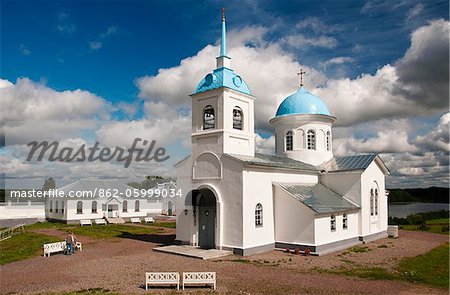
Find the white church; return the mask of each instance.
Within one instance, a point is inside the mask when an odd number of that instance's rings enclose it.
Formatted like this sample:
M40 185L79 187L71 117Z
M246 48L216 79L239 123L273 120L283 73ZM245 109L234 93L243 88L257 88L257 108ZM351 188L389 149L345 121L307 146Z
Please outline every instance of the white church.
M249 255L277 249L292 249L309 250L312 254L321 255L387 236L388 211L384 177L390 172L377 154L370 154L340 157L333 157L332 126L336 120L322 100L302 87L283 101L270 122L275 130L275 155L260 154L255 152L254 111L255 99L243 78L233 71L226 50L226 24L222 16L222 33L220 55L217 59L217 67L202 80L192 95L192 154L177 164L177 185L185 195L177 200L177 219L176 238L179 243L202 247L230 250L239 255Z

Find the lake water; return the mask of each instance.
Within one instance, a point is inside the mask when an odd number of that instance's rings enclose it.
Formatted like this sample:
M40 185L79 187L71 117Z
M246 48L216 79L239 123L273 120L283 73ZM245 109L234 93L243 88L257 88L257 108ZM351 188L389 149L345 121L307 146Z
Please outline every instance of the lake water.
M388 205L389 209L389 216L393 217L397 217L404 218L410 214L419 213L442 210L442 209L449 210L449 204L441 203L397 203Z

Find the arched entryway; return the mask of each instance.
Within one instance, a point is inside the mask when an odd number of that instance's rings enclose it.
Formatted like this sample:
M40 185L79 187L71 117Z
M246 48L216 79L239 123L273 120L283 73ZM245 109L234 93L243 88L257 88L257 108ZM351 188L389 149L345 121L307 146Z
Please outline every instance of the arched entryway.
M203 248L216 248L216 225L217 215L216 202L216 198L214 194L211 190L207 188L199 189L199 193L197 198L198 226L198 245Z

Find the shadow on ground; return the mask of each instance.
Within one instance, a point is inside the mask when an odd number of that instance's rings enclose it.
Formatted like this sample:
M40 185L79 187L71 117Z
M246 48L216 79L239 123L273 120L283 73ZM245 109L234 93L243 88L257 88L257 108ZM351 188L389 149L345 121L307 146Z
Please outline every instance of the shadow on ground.
M172 245L176 244L175 239L175 234L132 234L127 232L121 231L121 234L116 237L142 241L156 243L160 246L168 245Z

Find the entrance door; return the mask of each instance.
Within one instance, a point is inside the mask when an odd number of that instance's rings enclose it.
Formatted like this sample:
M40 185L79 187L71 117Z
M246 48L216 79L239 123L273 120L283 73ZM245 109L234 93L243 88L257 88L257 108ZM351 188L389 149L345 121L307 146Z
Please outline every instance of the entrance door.
M113 218L118 217L119 213L118 215L118 205L116 204L108 204L108 217Z
M203 189L205 190L201 190L201 195L199 201L198 209L199 223L198 222L199 228L199 246L203 248L215 248L215 238L216 216L216 202L214 194L209 190Z

